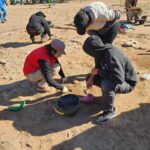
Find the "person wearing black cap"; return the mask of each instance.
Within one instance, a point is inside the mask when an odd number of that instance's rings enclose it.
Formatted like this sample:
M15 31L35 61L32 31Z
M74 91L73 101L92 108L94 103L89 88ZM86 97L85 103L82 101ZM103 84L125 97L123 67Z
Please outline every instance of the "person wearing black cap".
M101 88L102 92L103 104L103 113L98 117L96 121L99 123L104 123L108 121L115 116L115 110L114 103L115 95L118 94L125 94L130 92L133 90L137 83L137 75L129 59L122 51L115 47L111 44L104 44L98 35L92 35L86 39L84 44L83 47L84 52L93 57L94 57L95 61L95 68L92 69L90 74L87 78L86 85L87 83L87 88L91 88L93 86L91 85L96 85Z
M65 75L62 69L61 65L57 59L63 55L66 55L65 49L65 45L62 41L58 39L54 39L50 44L46 45L43 46L32 51L26 58L23 69L24 74L30 81L37 82L37 90L42 92L46 92L45 83L46 83L50 86L52 86L62 91L63 93L68 92L68 88L59 83L54 80L54 77L58 74L61 76L62 82L66 80Z
M40 11L36 13L31 16L28 23L26 27L27 32L30 36L30 38L33 44L34 42L35 44L35 40L34 37L38 35L41 35L41 42L44 42L44 39L47 33L50 39L51 39L52 34L51 33L49 27L48 21L45 20L46 17L44 13Z
M77 33L80 35L84 35L86 32L91 35L95 34L100 36L104 44L105 43L112 43L116 36L119 28L120 28L120 24L117 20L120 18L121 14L122 13L118 10L112 10L107 7L104 3L100 2L93 2L86 6L77 13L74 18L74 23L77 30Z

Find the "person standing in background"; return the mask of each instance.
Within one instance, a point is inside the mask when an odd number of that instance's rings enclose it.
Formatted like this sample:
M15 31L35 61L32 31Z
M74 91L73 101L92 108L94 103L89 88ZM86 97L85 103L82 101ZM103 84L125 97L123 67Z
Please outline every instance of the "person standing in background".
M6 18L7 13L6 9L6 5L8 5L6 1L7 0L0 0L0 22L3 23L7 21Z

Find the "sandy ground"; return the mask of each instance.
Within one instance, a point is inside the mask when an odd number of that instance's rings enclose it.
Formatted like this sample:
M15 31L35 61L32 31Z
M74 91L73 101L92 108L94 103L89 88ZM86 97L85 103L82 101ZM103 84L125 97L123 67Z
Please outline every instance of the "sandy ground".
M91 69L94 66L93 59L84 54L82 50L82 45L87 35L83 36L79 36L71 25L75 13L88 2L86 1L81 3L78 1L76 2L72 2L53 5L50 9L45 5L24 5L8 6L7 22L4 24L0 24L0 97L0 150L113 150L150 150L150 144L150 80L140 81L134 91L125 95L117 95L115 103L116 109L116 117L106 124L101 126L94 123L96 116L101 110L101 106L102 102L100 89L94 87L92 91L97 97L96 103L89 105L81 105L79 112L73 117L63 117L54 113L51 106L57 101L57 99L62 95L53 88L51 88L49 93L38 93L35 89L35 85L26 80L22 72L23 63L25 58L29 52L44 44L31 44L29 37L25 31L25 27L31 14L40 10L47 14L47 18L52 21L55 26L51 30L54 35L53 38L60 38L65 42L67 51L67 56L61 58L62 65L70 83L65 84L71 89L72 93L82 96L85 95L83 91L85 84L84 80L86 75ZM141 74L146 73L150 73L150 26L135 26L135 30L128 30L126 34L118 34L114 44L126 53L131 59L136 69L137 73ZM143 49L133 48L122 48L121 43L129 39L133 39L139 42ZM8 106L15 104L23 100L25 100L27 104L25 108L18 112L12 112L7 110ZM102 0L105 2L111 7L120 9L124 12L124 8L120 6L120 2L115 0ZM150 14L148 7L150 5L148 0L144 0L141 5L147 9L143 12L146 14ZM71 83L76 79L81 81L77 84ZM125 19L125 15L124 13L121 19Z

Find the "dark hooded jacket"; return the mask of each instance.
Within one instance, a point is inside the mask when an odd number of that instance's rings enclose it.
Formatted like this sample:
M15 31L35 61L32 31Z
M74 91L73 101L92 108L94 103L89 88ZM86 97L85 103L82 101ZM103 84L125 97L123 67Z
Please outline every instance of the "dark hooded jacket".
M45 30L49 37L51 37L50 29L49 28L48 23L45 19L46 16L45 15L43 12L40 11L30 17L29 21L26 27L27 31L29 30L33 30L31 29L38 31L36 32L40 32L42 27L44 27Z
M89 55L95 58L95 68L99 69L98 70L98 76L99 74L102 78L110 80L116 84L121 84L125 82L129 83L130 85L134 87L136 85L137 81L137 76L135 71L128 57L121 51L117 48L110 44L108 44L104 45L100 38L98 36L94 35L93 35L86 39L86 40L83 46L83 50Z

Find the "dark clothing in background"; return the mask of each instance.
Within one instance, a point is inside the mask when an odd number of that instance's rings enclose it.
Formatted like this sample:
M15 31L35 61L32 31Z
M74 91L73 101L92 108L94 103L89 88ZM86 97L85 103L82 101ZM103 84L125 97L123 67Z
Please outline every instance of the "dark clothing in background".
M33 36L39 35L45 33L43 34L48 34L49 37L51 37L51 33L49 28L48 23L45 19L45 15L41 12L39 12L35 14L30 17L29 22L26 27L28 33Z

